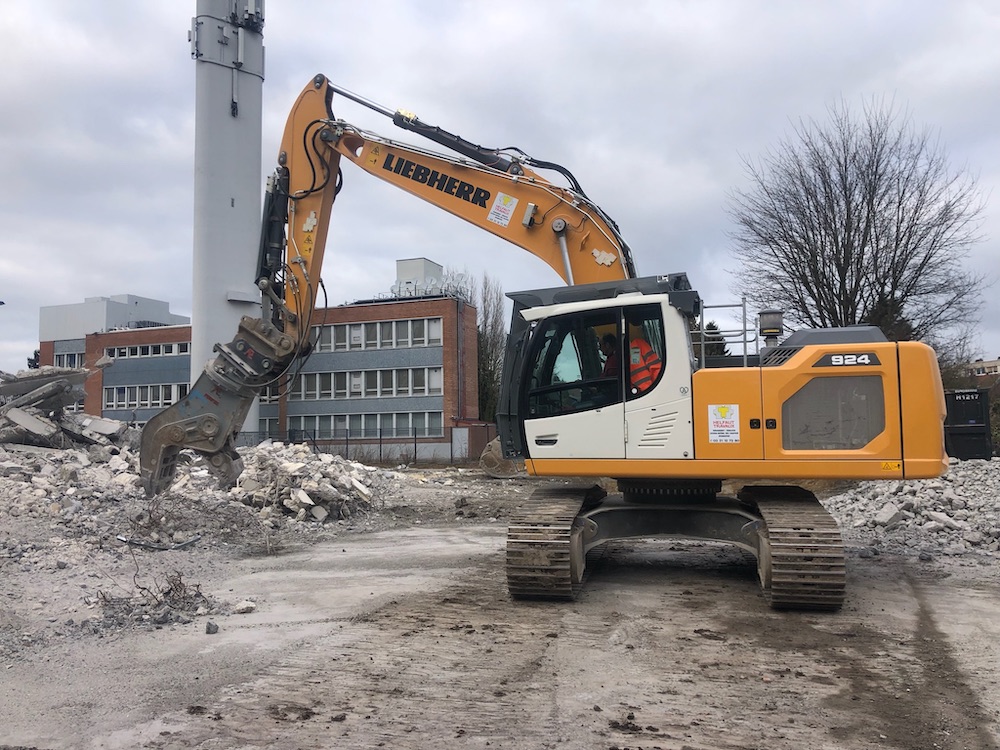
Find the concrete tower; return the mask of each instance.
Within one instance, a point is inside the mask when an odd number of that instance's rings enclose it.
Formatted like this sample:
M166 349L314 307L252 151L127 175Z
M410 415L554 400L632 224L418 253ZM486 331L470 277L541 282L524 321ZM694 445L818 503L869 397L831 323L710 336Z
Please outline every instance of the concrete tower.
M242 315L260 316L260 293L254 283L258 250L261 207L262 86L264 77L263 0L197 0L197 15L192 21L190 36L192 58L196 61L196 95L191 382L195 381L213 355L213 345L232 340ZM258 430L256 403L245 421L245 430Z

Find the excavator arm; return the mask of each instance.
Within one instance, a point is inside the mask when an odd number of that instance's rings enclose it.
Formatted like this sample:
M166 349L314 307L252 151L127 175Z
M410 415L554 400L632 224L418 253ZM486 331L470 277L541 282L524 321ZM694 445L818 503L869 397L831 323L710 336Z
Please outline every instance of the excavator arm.
M140 476L147 495L156 495L171 485L181 449L190 448L201 454L224 485L232 484L243 469L234 441L255 398L269 385L280 381L309 348L310 319L315 308L331 207L337 192L340 156L325 140L332 96L325 78L319 76L299 95L288 117L274 174L269 179L265 197L256 282L262 293L262 317L243 316L233 341L215 346L216 355L190 389L187 396L154 416L144 427L140 447Z
M234 443L254 399L267 387L294 373L295 362L310 351L311 319L316 306L331 210L341 184L341 159L347 159L363 170L524 249L549 264L569 285L636 277L632 256L615 223L585 195L573 175L556 164L534 160L517 149L485 149L406 113L391 112L331 84L325 76L317 75L298 97L288 117L275 170L266 192L256 282L262 293L262 316L242 318L233 341L215 346L216 354L185 397L150 419L143 430L140 453L140 473L147 495L159 494L171 485L181 449L190 448L203 455L224 486L233 483L243 469ZM395 124L446 147L458 156L446 155L383 138L334 118L331 105L335 92L391 117ZM551 181L536 170L554 170L570 183L569 188Z

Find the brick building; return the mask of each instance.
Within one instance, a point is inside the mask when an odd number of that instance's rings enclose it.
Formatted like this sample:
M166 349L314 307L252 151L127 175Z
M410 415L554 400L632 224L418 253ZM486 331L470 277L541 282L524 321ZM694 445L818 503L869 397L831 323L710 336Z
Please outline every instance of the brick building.
M244 425L244 431L282 438L299 434L314 439L386 439L450 437L449 428L478 420L477 345L476 310L461 295L441 285L442 267L421 258L398 262L394 296L316 310L313 317L313 350L294 380L269 389L261 398L258 425ZM137 311L142 305L143 317L122 320L120 315L79 316L72 305L41 309L40 365L86 366L93 370L85 385L84 412L141 424L189 391L191 327L169 312L166 303L128 296L87 300L130 300ZM95 365L104 357L114 360L112 365L98 370ZM74 319L84 321L85 328L71 326Z
M459 296L432 295L401 300L375 300L319 310L314 315L314 350L296 380L282 393L281 387L272 388L260 405L261 431L271 434L282 429L301 430L320 439L345 436L372 438L415 437L443 437L444 429L478 417L476 310Z
M127 421L144 422L161 408L186 394L190 371L189 349L191 336L189 318L171 313L167 302L131 295L118 295L109 297L91 297L80 303L40 308L39 345L39 364L66 367L86 367L94 371L85 383L86 398L77 408L88 413ZM97 371L96 366L107 354L114 360L116 366Z

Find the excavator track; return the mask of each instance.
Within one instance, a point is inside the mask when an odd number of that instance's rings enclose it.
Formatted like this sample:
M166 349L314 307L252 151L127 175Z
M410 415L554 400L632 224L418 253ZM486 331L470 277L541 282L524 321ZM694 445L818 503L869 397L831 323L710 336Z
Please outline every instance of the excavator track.
M670 534L705 510L723 511L720 516L687 527L694 538L712 538L739 543L748 518L754 520L756 543L746 540L748 549L755 549L762 592L773 609L838 610L844 602L846 575L843 544L838 524L811 492L793 486L750 486L743 489L731 506L706 504L704 509L697 503L688 507L670 506L652 510L654 516L644 521L641 527L654 535L658 518L661 533ZM509 593L515 599L574 600L586 578L586 546L592 546L596 529L599 537L603 514L610 512L638 513L644 505L600 504L606 494L598 487L539 488L511 519L508 530L506 568ZM624 527L610 525L619 532L602 538L606 541L616 538ZM720 518L729 518L727 534Z
M594 488L557 487L536 489L529 499L510 520L508 528L506 562L508 589L513 599L573 600L584 581L585 558L582 540L582 527L576 520L581 510L589 501L603 497L603 491L594 492Z
M842 538L837 522L810 492L796 487L746 487L739 498L753 503L763 518L761 548L758 557L758 569L763 593L772 607L778 609L837 610L842 606L845 594L846 572Z

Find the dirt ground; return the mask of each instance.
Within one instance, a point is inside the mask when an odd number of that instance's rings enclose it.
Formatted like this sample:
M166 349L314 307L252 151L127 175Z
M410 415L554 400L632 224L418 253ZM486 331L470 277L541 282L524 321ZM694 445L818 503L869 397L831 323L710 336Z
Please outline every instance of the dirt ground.
M503 748L514 750L557 748L708 750L984 749L1000 747L1000 576L987 560L889 557L850 547L847 603L838 614L770 611L759 593L750 556L722 546L664 540L617 543L598 558L582 595L573 604L511 602L502 576L505 517L532 489L531 479L489 480L473 472L450 472L447 482L408 481L370 518L285 540L276 555L247 554L247 547L199 543L180 550L158 551L59 540L51 527L6 528L9 539L34 537L47 554L0 560L0 630L9 646L0 657L0 749L125 748ZM205 597L201 613L157 623L156 615L119 627L107 627L114 592L160 591L169 578L187 595ZM243 600L257 605L250 613L234 613Z

